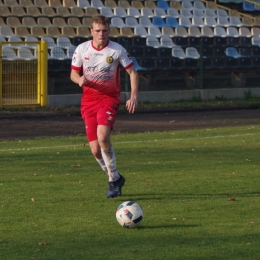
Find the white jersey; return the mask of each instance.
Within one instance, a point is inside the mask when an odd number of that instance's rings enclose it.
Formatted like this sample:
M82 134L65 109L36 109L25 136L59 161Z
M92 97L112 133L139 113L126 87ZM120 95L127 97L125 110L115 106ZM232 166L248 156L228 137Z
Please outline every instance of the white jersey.
M121 89L120 84L120 74L119 67L120 63L125 69L127 69L134 65L131 58L123 47L117 43L109 40L107 45L100 49L96 49L93 45L93 41L91 40L83 43L78 46L75 51L73 55L71 67L74 70L79 70L83 69L83 74L87 81L86 86L83 87L83 94L83 98L90 99L100 98L98 97L105 95L112 97L119 98ZM87 92L87 95L84 96Z

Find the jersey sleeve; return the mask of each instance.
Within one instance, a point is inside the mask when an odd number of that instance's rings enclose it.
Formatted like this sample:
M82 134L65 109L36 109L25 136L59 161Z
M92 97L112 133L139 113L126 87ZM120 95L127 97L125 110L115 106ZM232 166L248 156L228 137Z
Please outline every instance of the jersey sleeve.
M81 56L81 49L79 45L74 52L73 56L72 57L71 69L75 70L80 71L83 64L83 62Z
M126 50L126 49L122 47L121 55L120 56L119 60L121 65L126 69L130 68L134 64L130 56Z

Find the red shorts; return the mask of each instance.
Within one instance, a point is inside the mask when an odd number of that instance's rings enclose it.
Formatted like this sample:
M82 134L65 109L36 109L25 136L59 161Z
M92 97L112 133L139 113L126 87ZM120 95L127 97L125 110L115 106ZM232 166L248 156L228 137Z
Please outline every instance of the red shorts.
M86 104L82 104L81 107L81 115L85 123L86 130L86 134L89 142L96 140L97 140L97 129L98 125L103 125L109 127L112 131L120 102L119 103L118 100L113 99L109 99L109 100L94 102L89 102Z

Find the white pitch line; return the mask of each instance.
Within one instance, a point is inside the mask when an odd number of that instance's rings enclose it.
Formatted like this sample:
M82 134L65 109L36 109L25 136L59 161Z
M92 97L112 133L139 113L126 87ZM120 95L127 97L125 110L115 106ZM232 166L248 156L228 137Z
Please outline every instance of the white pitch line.
M188 140L192 140L197 139L195 140L202 139L200 140L207 139L225 138L229 137L231 138L245 136L250 136L258 134L259 133L253 133L251 134L247 134L227 135L223 135L204 137L200 137L184 138L180 138L164 139L160 139L136 141L126 141L118 142L114 141L113 144L117 144L144 143L160 142L179 141ZM77 147L84 146L81 144L77 144L73 145L55 146L31 147L24 148L10 149L1 149L0 152L15 151L27 151L31 150L50 149L69 148L73 147ZM85 146L88 146L88 144L85 144Z

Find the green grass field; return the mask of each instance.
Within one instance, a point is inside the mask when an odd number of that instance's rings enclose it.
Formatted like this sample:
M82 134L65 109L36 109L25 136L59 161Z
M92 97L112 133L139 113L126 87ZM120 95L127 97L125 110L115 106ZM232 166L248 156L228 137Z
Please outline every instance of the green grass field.
M126 177L126 184L123 189L123 196L113 199L106 199L107 183L107 176L103 173L90 153L85 137L58 138L0 142L1 169L0 174L0 260L28 260L131 259L196 259L200 260L215 259L259 259L260 251L260 220L259 198L260 194L259 182L260 164L259 154L260 146L260 126L245 126L243 127L221 128L137 134L115 135L112 138L116 153L118 169ZM125 229L118 224L115 217L115 212L118 205L126 200L133 200L139 203L144 211L144 220L138 229Z

